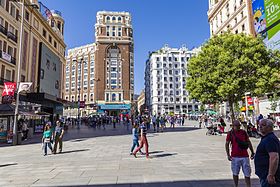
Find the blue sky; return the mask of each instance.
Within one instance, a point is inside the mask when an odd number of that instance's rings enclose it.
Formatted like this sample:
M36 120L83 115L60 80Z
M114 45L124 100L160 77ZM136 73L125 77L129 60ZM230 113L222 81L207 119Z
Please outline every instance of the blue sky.
M209 37L209 25L207 20L208 0L200 0L196 1L190 0L41 0L41 2L49 8L61 11L65 21L65 41L67 45L67 49L80 46L94 42L94 25L96 22L96 13L101 10L112 11L126 11L131 12L134 32L135 52L135 93L138 94L144 87L144 75L145 63L148 57L149 51L154 51L159 49L165 44L169 44L170 47L178 48L182 46L182 44L186 44L189 49L199 46L205 42Z

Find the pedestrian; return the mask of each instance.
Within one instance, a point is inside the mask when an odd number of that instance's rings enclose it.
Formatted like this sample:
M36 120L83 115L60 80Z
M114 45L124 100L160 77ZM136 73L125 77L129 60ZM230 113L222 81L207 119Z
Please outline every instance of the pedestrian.
M113 117L113 128L116 128L116 121L117 121L116 117Z
M153 129L154 127L154 132L156 132L156 121L157 119L155 115L152 117Z
M148 143L147 137L146 136L147 132L146 123L147 122L143 121L140 126L141 133L140 144L138 148L137 146L137 148L133 153L133 154L136 159L137 155L136 157L137 152L141 150L141 149L145 144L145 150L146 158L149 158Z
M60 121L57 121L56 124L54 135L54 140L55 140L53 153L56 154L57 148L58 143L59 145L59 153L63 152L62 151L62 140L64 133L64 129Z
M261 119L259 123L260 129L261 135L262 133L262 138L257 148L254 163L255 161L255 172L258 177L259 177L261 185L261 187L280 187L280 164L279 160L280 150L280 144L279 139L274 135L273 130L274 124L272 120L268 119Z
M231 166L233 177L234 182L236 187L238 186L238 184L240 168L242 168L245 178L245 182L247 187L251 187L251 182L250 178L251 174L251 168L249 159L249 155L247 149L249 148L251 152L251 159L255 158L254 157L254 151L250 140L248 135L246 131L240 129L241 125L239 121L235 120L233 123L233 130L229 131L226 138L226 142L225 146L227 155L229 161L231 161ZM231 155L229 151L229 146L231 142Z
M44 156L48 155L47 154L47 148L48 146L50 150L53 151L51 144L52 138L52 134L51 127L48 122L45 127L43 135L42 140L44 151Z
M137 123L134 123L132 130L133 143L131 148L130 155L133 155L133 152L135 147L139 147L139 141L138 143L139 139L138 127L139 127ZM143 155L144 153L140 150L139 152Z
M28 124L27 120L23 120L22 125L22 131L23 135L22 140L26 140L28 137L28 133L29 129L28 128Z

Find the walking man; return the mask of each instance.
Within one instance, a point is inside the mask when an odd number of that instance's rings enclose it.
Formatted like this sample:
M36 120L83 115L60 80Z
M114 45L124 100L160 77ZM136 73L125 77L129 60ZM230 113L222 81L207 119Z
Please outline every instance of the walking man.
M280 187L280 167L279 160L280 148L280 144L279 139L274 135L273 130L274 124L272 120L268 119L262 119L259 124L261 135L262 133L262 138L257 148L255 159L255 171L256 175L260 178L261 187Z
M53 152L55 155L57 150L57 146L59 143L59 153L63 152L62 151L62 140L64 133L64 131L63 126L62 126L60 121L57 121L56 124L54 135L55 142Z
M231 166L235 187L238 187L239 174L241 167L245 177L245 182L247 187L251 187L251 182L250 178L251 174L251 169L248 152L247 149L249 148L251 152L251 159L255 158L254 157L254 151L248 135L244 130L240 129L241 125L239 121L235 120L233 123L233 129L227 134L225 147L226 149L227 156L229 161L231 161ZM231 155L229 151L230 150L229 146L231 143Z

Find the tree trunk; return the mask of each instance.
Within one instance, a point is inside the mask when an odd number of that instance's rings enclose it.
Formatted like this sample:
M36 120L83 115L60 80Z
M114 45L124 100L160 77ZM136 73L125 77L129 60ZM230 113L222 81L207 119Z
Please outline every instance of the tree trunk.
M228 102L229 102L230 111L231 115L231 120L233 125L233 121L235 120L234 108L233 103L233 99L231 98L230 97Z

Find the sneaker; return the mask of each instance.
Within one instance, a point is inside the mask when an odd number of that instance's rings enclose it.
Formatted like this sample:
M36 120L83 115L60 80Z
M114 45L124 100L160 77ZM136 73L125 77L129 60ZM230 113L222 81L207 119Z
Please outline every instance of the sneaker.
M141 151L140 153L141 155L145 155L146 154Z
M131 153L130 151L130 155L133 155L132 151Z
M44 154L44 156L47 156L47 154Z

